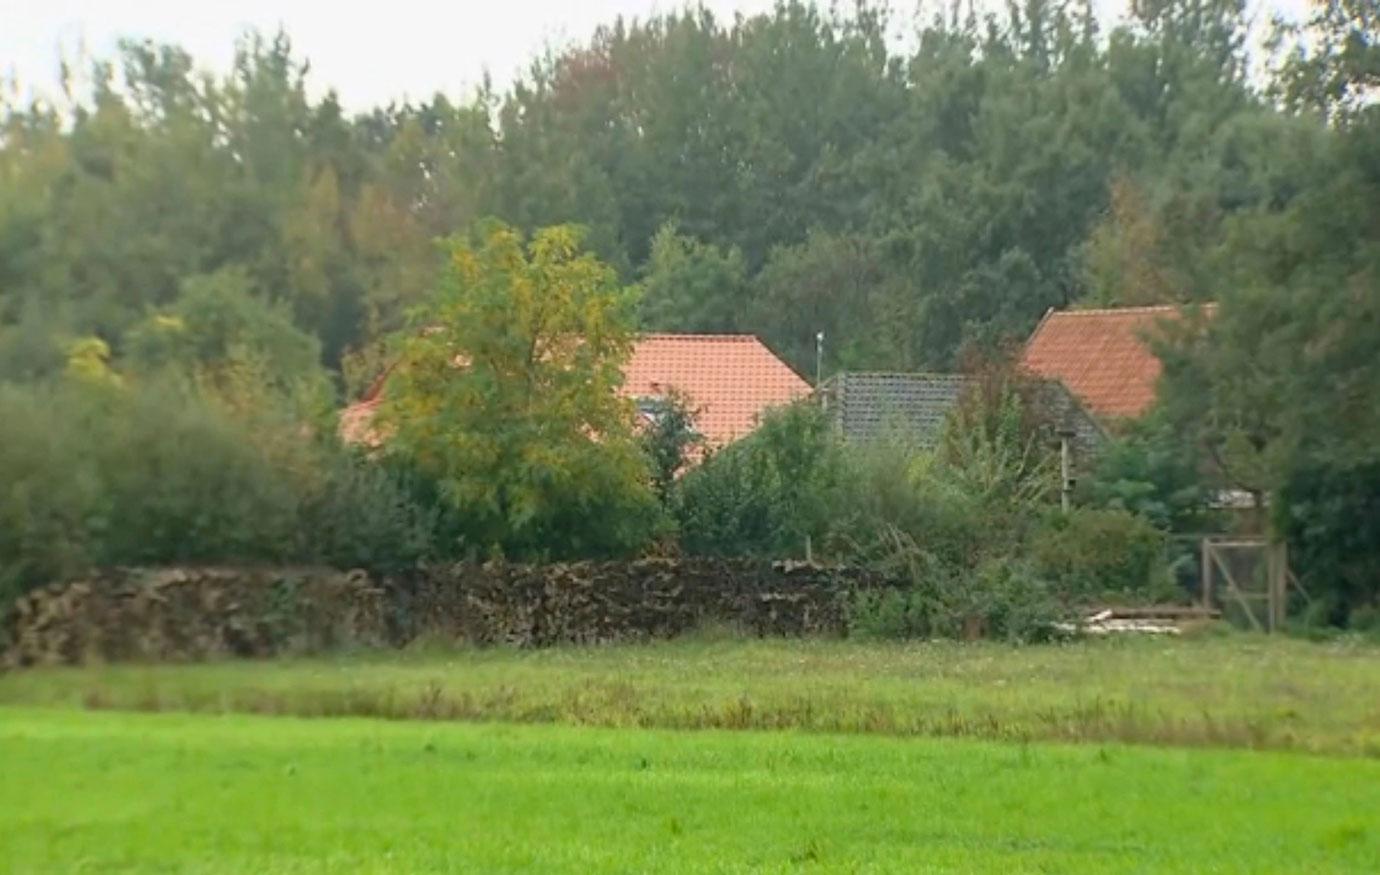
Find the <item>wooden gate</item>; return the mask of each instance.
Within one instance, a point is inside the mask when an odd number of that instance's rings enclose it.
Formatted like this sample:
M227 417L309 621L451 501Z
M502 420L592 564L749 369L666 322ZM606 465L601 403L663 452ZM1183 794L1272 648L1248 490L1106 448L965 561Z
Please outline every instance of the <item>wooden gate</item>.
M1201 549L1201 589L1204 607L1221 606L1224 616L1243 617L1255 631L1273 632L1282 628L1286 618L1291 586L1306 599L1307 595L1289 567L1287 544L1262 538L1236 537L1204 537Z

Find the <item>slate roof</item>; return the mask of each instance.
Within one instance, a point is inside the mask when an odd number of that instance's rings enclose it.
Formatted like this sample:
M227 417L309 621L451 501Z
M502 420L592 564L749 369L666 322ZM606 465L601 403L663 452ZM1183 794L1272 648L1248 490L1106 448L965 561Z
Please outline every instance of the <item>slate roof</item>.
M1161 363L1144 339L1164 320L1182 318L1185 310L1177 305L1107 309L1049 311L1027 342L1022 359L1022 365L1034 375L1060 380L1096 415L1106 418L1133 418L1144 414L1154 402L1157 382L1161 372ZM1214 305L1203 305L1204 311L1210 315Z
M698 411L695 426L710 448L720 447L751 432L768 410L811 395L811 387L753 335L648 334L638 337L626 368L622 395L635 399L661 398L674 389L686 397L691 407ZM361 400L342 411L339 422L340 434L345 442L378 445L380 440L371 427L374 414L382 399L386 373Z
M846 439L861 441L876 439L894 431L912 438L927 447L936 443L948 414L957 403L966 384L966 378L960 375L880 372L852 372L839 374L827 382L826 403L833 419Z
M894 434L931 449L938 443L947 417L958 403L971 378L955 374L873 372L852 372L837 375L827 382L824 393L826 407L843 436L850 441L867 441ZM1056 379L1044 383L1036 397L1055 427L1073 430L1075 449L1082 453L1094 453L1106 436L1106 432L1070 391Z

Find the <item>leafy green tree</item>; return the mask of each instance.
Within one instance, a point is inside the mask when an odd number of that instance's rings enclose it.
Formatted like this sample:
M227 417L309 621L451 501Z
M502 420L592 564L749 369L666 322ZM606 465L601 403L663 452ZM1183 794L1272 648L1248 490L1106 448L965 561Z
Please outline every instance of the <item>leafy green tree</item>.
M1208 487L1198 467L1199 453L1162 415L1154 414L1131 425L1128 430L1100 450L1090 477L1080 486L1086 502L1095 507L1128 511L1144 518L1161 530L1183 533L1208 530Z
M226 269L214 274L190 276L184 280L175 305L132 328L127 337L125 358L129 368L142 373L170 372L204 377L215 383L226 370L250 362L262 368L265 384L260 388L276 390L284 394L315 386L322 378L319 341L295 326L289 314L253 296L249 278L240 270Z
M1373 628L1380 611L1380 551L1380 457L1373 451L1338 459L1302 458L1288 468L1277 498L1275 526L1291 547L1290 560L1295 571L1301 573L1314 601L1310 607L1311 619L1336 625Z
M641 412L645 419L639 436L650 465L653 487L664 505L673 501L677 478L705 451L705 442L696 425L698 412L688 397L673 389L663 397L641 402Z
M1277 22L1273 40L1276 48L1288 47L1289 51L1278 69L1273 91L1291 106L1321 111L1342 118L1363 114L1372 106L1376 89L1380 87L1380 5L1374 0L1314 0L1312 14L1302 26Z
M1084 302L1106 307L1172 304L1211 298L1210 270L1196 269L1211 247L1203 242L1220 233L1220 213L1213 206L1182 192L1165 198L1163 204L1153 203L1147 193L1130 180L1118 179L1112 185L1108 216L1092 230L1085 248L1086 282L1089 290Z
M649 330L664 331L724 333L738 329L747 301L748 289L742 253L735 249L726 250L679 235L674 224L667 224L654 236L642 283L641 324Z
M824 333L825 369L903 369L914 367L919 358L905 329L909 317L908 284L898 275L881 242L862 235L837 235L813 231L801 245L776 247L755 279L751 307L746 316L747 324L800 373L815 374L817 334Z
M66 103L3 106L0 139L0 369L14 379L50 376L63 368L63 347L74 338L99 336L120 359L132 328L176 303L189 277L240 270L256 296L281 307L320 344L322 361L356 391L382 371L381 342L434 287L443 260L433 243L493 214L524 230L570 221L588 227L587 244L626 279L647 280L646 325L684 330L753 330L808 370L819 329L837 367L951 367L965 343L995 344L1026 333L1046 309L1093 295L1104 302L1211 296L1220 270L1210 258L1235 214L1277 205L1314 181L1295 172L1309 136L1329 137L1318 123L1286 118L1265 102L1245 76L1244 16L1233 0L1171 0L1137 5L1133 19L1103 36L1082 6L1057 0L1028 0L985 18L955 15L904 20L869 2L844 11L797 1L729 21L700 8L608 24L583 43L545 52L511 89L376 108L350 119L332 94L314 98L305 63L284 34L247 35L227 77L206 76L176 47L127 42L113 61L100 60ZM1117 201L1113 180L1129 180L1143 196L1142 223ZM901 56L887 38L896 26L914 25L915 49ZM1133 265L1144 231L1157 235L1149 272ZM1091 277L1086 243L1095 227L1094 246L1102 268Z
M617 394L632 341L631 312L634 300L609 267L581 248L579 232L569 227L544 228L529 240L507 226L490 222L469 241L455 239L447 272L431 304L419 311L412 328L398 338L399 361L386 396L383 419L391 448L440 482L445 498L465 515L467 544L479 551L499 550L512 555L580 555L619 553L634 549L648 538L657 518L646 465L632 432L632 404Z
M1343 525L1342 519L1364 520L1375 497L1373 435L1379 425L1380 369L1373 351L1380 342L1380 295L1375 294L1380 268L1380 239L1376 235L1380 179L1374 159L1380 140L1380 117L1371 109L1351 105L1350 81L1364 91L1368 74L1355 63L1367 47L1365 8L1328 3L1314 21L1314 48L1295 58L1281 70L1277 90L1307 108L1288 124L1308 133L1306 150L1285 150L1288 194L1230 218L1222 241L1220 311L1207 323L1187 324L1160 344L1166 366L1161 395L1169 421L1209 459L1221 484L1252 491L1270 504L1270 530L1290 540L1302 578L1338 623L1375 601L1378 592L1366 569L1374 565L1377 543L1363 524ZM1317 108L1336 120L1331 130L1317 127Z

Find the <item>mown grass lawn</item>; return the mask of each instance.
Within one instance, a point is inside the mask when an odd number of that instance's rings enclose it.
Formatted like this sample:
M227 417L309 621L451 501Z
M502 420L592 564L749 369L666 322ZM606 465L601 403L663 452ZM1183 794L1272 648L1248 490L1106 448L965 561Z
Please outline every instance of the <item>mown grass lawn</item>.
M1293 754L1094 745L1053 745L769 732L703 732L195 715L97 713L0 707L0 869L8 873L149 872L241 873L592 872L1374 872L1380 857L1380 762Z
M0 676L0 704L135 710L445 719L676 729L799 729L817 732L1096 742L1276 749L1380 757L1380 646L1355 642L1321 643L1234 635L1180 640L1121 640L1026 648L948 643L890 644L816 640L686 640L639 646L547 650L426 650L295 661L27 670Z

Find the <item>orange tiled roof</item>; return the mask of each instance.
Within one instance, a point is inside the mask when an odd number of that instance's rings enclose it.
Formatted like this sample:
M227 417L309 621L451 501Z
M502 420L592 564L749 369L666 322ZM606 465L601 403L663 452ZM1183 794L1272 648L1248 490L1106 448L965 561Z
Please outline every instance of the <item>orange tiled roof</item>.
M1150 306L1109 309L1073 310L1048 313L1027 342L1022 358L1024 367L1041 377L1059 379L1098 416L1110 418L1141 416L1153 403L1162 365L1144 339L1162 320L1179 318L1184 310L1177 306ZM1205 305L1205 311L1211 312L1212 305Z
M753 335L647 334L638 338L626 368L622 394L631 398L656 398L676 389L698 413L696 426L710 448L720 447L751 432L768 410L810 395L811 387ZM346 408L340 416L340 434L347 443L377 444L380 440L371 429L374 414L381 400L386 374L373 385L362 400Z
M753 431L766 411L809 395L812 388L753 335L649 334L639 337L625 371L624 395L636 398L660 396L673 388L686 395L691 407L700 411L695 424L711 448L722 446Z

